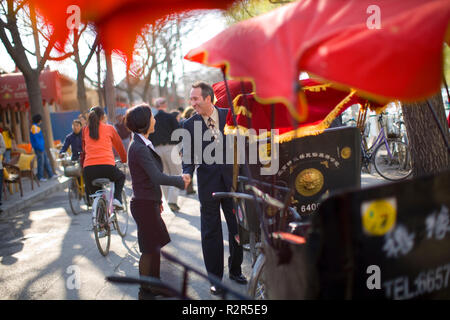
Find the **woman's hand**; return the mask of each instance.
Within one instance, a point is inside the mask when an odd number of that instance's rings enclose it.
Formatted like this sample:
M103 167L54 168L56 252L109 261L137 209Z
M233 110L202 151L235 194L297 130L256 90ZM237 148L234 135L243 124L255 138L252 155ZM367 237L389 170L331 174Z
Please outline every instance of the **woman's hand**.
M162 213L164 211L163 204L160 204L160 213Z
M184 190L185 188L186 190L189 185L191 181L191 176L188 174L183 174L182 177L185 184Z

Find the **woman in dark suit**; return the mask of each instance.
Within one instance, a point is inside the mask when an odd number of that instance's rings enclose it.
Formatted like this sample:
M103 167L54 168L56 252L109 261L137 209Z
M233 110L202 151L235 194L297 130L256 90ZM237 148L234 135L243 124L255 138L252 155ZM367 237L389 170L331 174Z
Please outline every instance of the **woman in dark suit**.
M148 135L154 131L155 121L149 106L145 104L141 104L128 110L125 117L125 123L129 130L133 132L133 139L128 150L128 161L132 182L133 196L130 203L131 213L137 224L137 230L139 247L142 254L139 263L139 273L143 276L150 276L156 278L160 278L160 249L170 242L170 237L164 222L161 217L162 205L162 200L161 185L174 186L184 190L190 181L190 177L185 175L181 176L170 176L163 173L163 165L150 140L148 140ZM140 292L147 291L155 293L156 291L146 287L141 287Z

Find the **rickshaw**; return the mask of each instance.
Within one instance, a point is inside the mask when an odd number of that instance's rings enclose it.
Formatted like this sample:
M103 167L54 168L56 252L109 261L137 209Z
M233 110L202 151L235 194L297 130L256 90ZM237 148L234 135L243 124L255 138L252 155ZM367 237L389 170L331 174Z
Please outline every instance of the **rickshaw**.
M331 79L332 84L384 104L393 100L412 101L422 99L437 91L440 83L442 66L440 58L450 15L443 1L434 1L427 4L412 0L395 7L383 1L383 13L387 16L383 29L392 31L370 31L358 21L358 16L370 4L365 1L352 2L339 12L339 17L326 24L325 20L336 13L338 2L323 3L319 14L317 10L318 3L297 2L233 26L187 54L186 59L222 69L228 103L232 120L230 134L242 134L253 125L239 120L245 117L249 119L265 112L262 108L252 109L245 82L250 80L255 100L274 112L276 103L283 103L294 120L292 133L269 137L283 143L283 138L294 139L309 135L309 139L325 137L330 121L322 120L322 126L305 134L301 124L308 124L310 107L305 88L297 79L300 70L306 71L318 79ZM357 185L322 197L314 209L308 232L299 236L288 232L286 209L296 203L290 192L282 199L285 205L283 210L257 209L266 264L264 279L267 298L274 299L383 298L387 299L438 298L450 298L450 290L443 279L450 261L448 250L450 239L447 235L445 222L440 234L440 242L432 244L437 220L447 221L449 201L448 170L438 175L423 177L360 191ZM370 54L376 51L376 46L398 47L417 41L415 48L424 48L423 40L408 38L407 29L400 21L413 14L417 20L427 21L425 8L436 13L441 10L433 27L428 30L434 52L429 55L419 51L409 56L402 49L375 60L369 60ZM235 209L240 225L256 233L251 203L243 197L235 194L240 199ZM292 165L297 148L292 147L286 158L287 179L284 186L293 189L294 181L299 176ZM251 189L260 184L260 177L246 165L250 190L256 200L261 193ZM315 182L309 185L302 178L304 190L315 190L322 180L319 174L304 175ZM240 83L242 103L237 102L227 75ZM417 257L426 253L423 248L431 248L435 250L429 266ZM401 70L402 59L418 62L409 71ZM407 77L420 80L422 88L407 86ZM268 178L273 187L267 193L273 196L280 180ZM269 120L273 129L280 113L272 112ZM417 217L407 215L407 211L415 209ZM426 78L435 82L434 86L422 82ZM335 117L340 112L335 109L328 114ZM422 63L429 66L424 69L415 69ZM439 128L449 150L444 131ZM415 200L408 203L407 193ZM374 278L369 277L370 272L375 272ZM429 279L429 286L422 284ZM361 64L351 65L356 60ZM241 56L244 51L246 60Z

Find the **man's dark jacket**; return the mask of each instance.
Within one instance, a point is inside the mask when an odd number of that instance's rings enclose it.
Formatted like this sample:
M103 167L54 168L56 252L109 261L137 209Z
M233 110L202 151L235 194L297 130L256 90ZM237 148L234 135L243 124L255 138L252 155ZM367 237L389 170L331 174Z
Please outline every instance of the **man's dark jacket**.
M174 145L180 141L171 141L171 136L174 130L181 128L175 116L160 109L155 116L156 123L155 128L155 132L149 135L149 139L153 144L154 146L167 145L171 144Z
M185 154L189 149L185 147L188 142L183 139L183 160L189 158L189 163L183 162L183 173L189 173L192 177L195 169L197 168L197 173L198 193L200 201L210 201L214 200L211 195L213 192L226 191L230 191L232 184L233 168L232 164L226 164L227 153L232 152L232 145L227 145L226 140L226 136L224 136L224 129L226 122L226 118L228 113L228 109L215 107L217 108L219 116L219 128L223 138L223 158L221 164L214 163L210 164L206 164L203 158L203 153L211 141L203 141L203 136L208 128L201 115L197 114L186 120L183 124L183 128L189 131L191 138L190 154ZM195 163L195 156L201 156L194 153L194 141L201 142L202 159L201 163L197 165ZM201 122L202 136L194 136L194 122Z
M72 156L71 160L75 161L79 159L79 156L82 150L82 134L80 130L80 134L76 134L73 132L66 136L63 147L60 151L60 153L66 152L69 146L71 147L72 155Z

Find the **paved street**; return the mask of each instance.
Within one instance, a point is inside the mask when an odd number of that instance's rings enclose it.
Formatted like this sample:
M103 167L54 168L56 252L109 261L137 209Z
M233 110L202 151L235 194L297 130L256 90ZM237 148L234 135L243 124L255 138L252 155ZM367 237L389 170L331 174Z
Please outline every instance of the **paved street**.
M66 191L57 191L51 195L14 214L0 215L0 299L138 299L138 286L108 283L105 276L118 275L138 276L138 263L140 255L137 242L136 226L130 215L128 235L123 240L116 232L112 233L110 254L106 257L101 256L97 249L91 227L91 213L86 211L74 217L70 210ZM163 216L173 241L163 249L190 265L204 271L200 239L199 202L195 196L181 196L179 200L181 212L174 215L166 206ZM217 299L209 294L209 282L191 273L188 294L195 299ZM176 287L180 287L182 280L182 271L180 267L163 259L161 269L161 278ZM385 183L379 178L363 173L361 186L365 187L378 183ZM224 283L242 293L246 294L246 286L236 284L228 279L227 266L225 266ZM243 273L249 278L251 270L250 254L244 250ZM80 283L79 287L74 286L74 273L79 275ZM225 258L228 254L228 243L225 238ZM226 236L226 223L222 217L223 231ZM127 194L131 194L130 186L127 184Z

